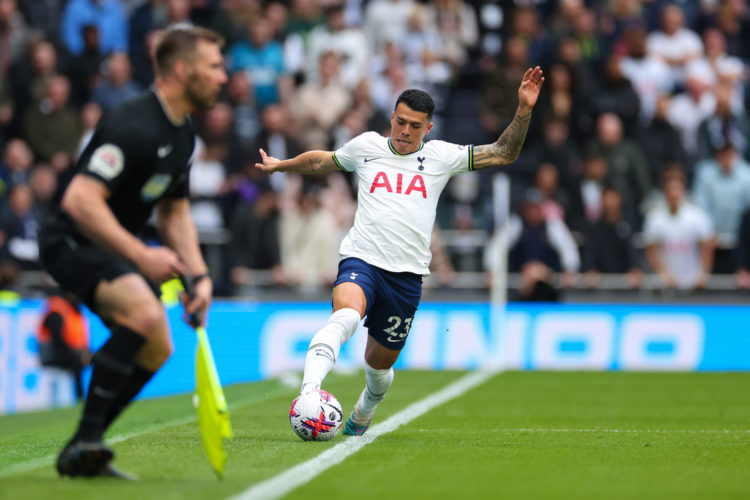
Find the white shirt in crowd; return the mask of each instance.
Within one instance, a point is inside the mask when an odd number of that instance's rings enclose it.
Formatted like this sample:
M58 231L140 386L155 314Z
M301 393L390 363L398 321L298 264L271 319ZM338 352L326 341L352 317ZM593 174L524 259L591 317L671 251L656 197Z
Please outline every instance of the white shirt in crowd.
M436 140L423 143L419 150L411 154L401 155L391 146L390 139L373 132L366 132L354 138L334 153L334 159L339 167L348 172L356 171L358 175L358 205L353 226L341 243L340 258L357 257L377 267L394 272L409 272L427 276L431 255L429 248L439 198L450 177L473 169L473 146L458 145Z
M685 58L688 60L696 58L703 54L703 44L699 36L694 32L686 28L682 28L670 36L661 31L656 31L647 36L646 49L648 54L656 56L666 60L682 59ZM683 84L685 80L685 70L684 65L676 65L671 67L671 76L674 84Z
M645 245L657 245L662 260L667 269L674 278L679 289L690 289L696 285L701 273L701 262L699 245L712 237L713 229L710 219L702 209L688 202L683 202L675 214L671 213L665 203L661 203L650 210L645 219L643 234Z
M658 98L661 94L671 92L673 87L672 78L669 66L659 58L648 56L641 58L624 58L619 65L623 74L632 84L641 101L640 117L643 124L648 123L654 115Z

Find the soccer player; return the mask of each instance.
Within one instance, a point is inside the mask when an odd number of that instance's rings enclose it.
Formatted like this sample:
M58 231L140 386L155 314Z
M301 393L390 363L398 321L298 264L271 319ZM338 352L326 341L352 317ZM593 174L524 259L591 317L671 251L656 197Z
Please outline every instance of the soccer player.
M313 337L306 358L301 394L318 389L335 362L342 345L354 332L363 316L369 333L365 354L366 385L344 427L344 435L363 435L369 427L376 409L394 379L393 367L404 345L421 297L422 276L427 274L431 257L429 246L439 195L451 177L459 173L508 164L515 161L521 149L544 78L539 67L526 70L518 91L519 103L513 120L495 143L476 147L457 145L437 140L422 142L433 126L431 119L435 104L428 93L412 89L404 91L399 97L391 116L391 133L388 139L373 132L363 133L334 152L309 151L284 162L269 156L261 149L262 163L256 163L256 167L270 173L278 171L317 174L339 169L359 174L358 205L353 226L341 244L339 270L333 293L333 312L328 321Z
M104 432L172 353L172 345L164 307L159 299L159 284L187 270L195 277L195 295L192 301L183 296L187 315L196 313L203 318L212 298L212 283L198 245L197 233L190 216L188 197L188 172L195 139L188 113L213 105L227 78L220 49L223 42L220 36L203 28L166 30L154 51L156 78L153 88L105 114L78 162L76 172L65 191L60 207L40 233L40 258L49 273L65 290L72 292L104 321L112 335L94 356L91 382L77 431L58 456L56 467L60 475L130 477L109 465L114 452L103 443ZM147 246L136 236L149 217L156 206L156 226L164 246Z

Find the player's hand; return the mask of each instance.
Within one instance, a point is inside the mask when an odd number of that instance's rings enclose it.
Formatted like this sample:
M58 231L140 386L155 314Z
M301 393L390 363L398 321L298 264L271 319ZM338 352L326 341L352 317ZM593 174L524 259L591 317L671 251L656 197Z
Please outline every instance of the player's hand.
M207 316L207 312L211 302L213 287L213 283L209 276L198 281L194 286L194 295L191 300L184 291L180 297L183 304L185 316L185 321L193 326L205 326ZM191 318L197 318L197 325L191 322Z
M536 104L544 80L543 73L539 66L534 67L536 68L529 68L525 73L518 91L519 103L520 106L531 108Z
M274 157L267 155L265 151L261 148L259 151L261 155L262 163L255 163L255 167L269 173L272 173L276 171L276 168L281 161Z
M155 283L161 283L183 273L185 270L176 253L170 249L165 247L147 247L136 263L139 270L146 278Z

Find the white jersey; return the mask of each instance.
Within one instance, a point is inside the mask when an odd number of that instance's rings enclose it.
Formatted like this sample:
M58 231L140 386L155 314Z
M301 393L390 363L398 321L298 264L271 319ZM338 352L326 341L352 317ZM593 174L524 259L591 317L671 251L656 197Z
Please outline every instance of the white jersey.
M713 228L710 220L703 210L698 207L687 202L683 202L676 213L671 213L665 203L661 203L650 210L645 219L643 235L646 245L657 245L663 262L676 281L679 288L684 289L692 288L696 283L700 275L701 267L699 244L708 240L713 236Z
M473 170L473 146L457 145L438 140L423 143L416 152L402 156L393 148L389 139L374 132L366 132L351 140L333 154L333 159L340 168L349 172L356 171L359 177L357 210L353 226L342 242L339 252L342 258L357 257L376 267L395 272L409 272L424 275L429 274L428 267L431 259L430 242L439 196L451 177L457 174Z

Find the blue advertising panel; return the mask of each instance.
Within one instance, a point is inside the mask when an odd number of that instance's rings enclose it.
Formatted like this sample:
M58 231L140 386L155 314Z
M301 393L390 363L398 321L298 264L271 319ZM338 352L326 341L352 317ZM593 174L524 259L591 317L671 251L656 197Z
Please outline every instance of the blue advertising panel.
M577 304L510 304L506 310L492 310L487 304L467 303L424 303L420 307L411 328L406 346L395 368L402 369L469 369L485 365L516 370L570 370L723 371L750 370L750 308L743 306L677 306ZM260 380L302 370L309 339L326 321L330 313L330 303L253 303L217 301L211 309L208 331L222 384ZM56 379L39 366L35 334L42 310L41 301L25 300L13 305L0 307L0 413L49 407L57 397ZM182 321L182 309L178 306L168 310L175 348L174 354L143 392L144 397L189 392L194 386L195 333ZM336 368L354 368L361 365L366 337L364 326L343 346ZM107 340L108 332L95 316L89 315L93 350Z

